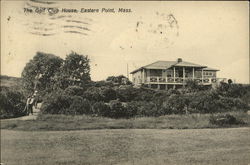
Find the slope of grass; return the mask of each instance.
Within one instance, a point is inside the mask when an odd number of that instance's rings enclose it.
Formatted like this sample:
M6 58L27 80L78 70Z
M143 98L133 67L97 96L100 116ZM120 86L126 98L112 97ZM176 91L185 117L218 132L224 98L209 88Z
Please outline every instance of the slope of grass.
M21 84L21 80L22 80L21 78L8 76L2 75L0 75L0 86L3 87L7 87L20 88Z
M78 130L101 129L186 129L209 128L217 128L221 126L214 125L209 122L210 114L191 114L189 115L172 115L157 117L146 117L127 119L114 119L98 117L84 116L85 115L77 116L55 115L39 115L37 120L30 120L26 121L20 120L1 120L1 129L26 130L26 131L59 130L61 131L66 130ZM231 127L250 126L250 116L246 113L240 112L242 113L230 113L238 119L244 121L245 124L237 125L228 125L225 127Z
M178 165L207 165L211 164L228 165L245 165L250 163L250 128L230 128L226 129L200 129L178 130L139 129L95 130L69 131L43 131L37 132L2 130L1 135L1 161L3 164L20 165L66 165L70 164L79 165L112 165L116 164L127 165L161 165L165 164Z

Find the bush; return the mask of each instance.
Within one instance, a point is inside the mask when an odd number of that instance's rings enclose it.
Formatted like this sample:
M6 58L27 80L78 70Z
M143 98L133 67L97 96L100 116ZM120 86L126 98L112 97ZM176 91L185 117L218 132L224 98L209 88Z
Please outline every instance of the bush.
M187 113L194 112L194 110L191 106L191 102L195 100L194 95L194 94L187 93L185 94L173 94L167 98L165 100L162 105L162 112L164 115L169 114L183 114Z
M78 96L74 96L70 99L72 99L72 102L70 106L67 111L68 112L70 113L68 114L72 114L79 115L84 114L89 115L87 114L92 114L91 107L89 100L85 99L81 98L83 97Z
M109 87L102 87L100 91L100 94L102 98L101 97L102 101L107 102L112 101L110 100L115 100L116 99L116 95L117 95L115 90Z
M138 107L138 102L134 101L130 102L128 102L125 107L127 112L127 117L129 118L134 117L138 114L138 110L139 106Z
M156 104L152 102L140 101L139 101L135 103L134 101L134 108L138 109L135 111L137 112L136 115L139 116L148 116L146 117L153 116L157 116L161 115L158 110Z
M137 95L137 90L139 89L136 89L131 86L123 86L121 87L117 89L116 88L117 93L117 97L120 101L124 102L128 102L134 100Z
M84 92L83 97L88 99L88 100L97 102L102 101L101 90L101 88L99 87L91 87L89 88Z
M236 119L237 118L232 115L228 114L223 115L221 114L219 115L211 115L209 119L209 122L212 124L222 126L231 125L240 124L244 124L244 122Z
M215 90L194 90L195 84L189 83L190 88L177 90L158 91L150 89L140 88L134 88L130 85L110 86L91 86L84 91L83 87L71 86L63 90L47 95L46 100L43 104L42 111L44 113L61 114L59 113L68 114L88 114L86 115L94 114L100 116L115 118L129 118L137 116L156 116L172 114L205 113L211 113L235 111L246 111L250 107L242 99L247 100L247 93L243 96L244 90L250 89L246 86L239 94L236 90L231 90L234 94L226 96L225 92L230 91L230 86L234 89L243 88L242 86L225 85ZM241 96L236 98L228 96ZM222 91L225 90L224 93Z
M69 114L73 113L74 115L74 112L70 112L68 111L70 106L71 106L72 102L72 100L71 96L67 95L62 91L58 91L54 93L52 93L46 96L43 103L41 108L41 112L47 114Z
M224 109L224 111L232 110L241 111L241 110L246 111L248 110L248 105L245 103L239 98L222 97L221 97L218 101L219 101Z
M76 86L70 86L65 89L65 93L66 95L75 96L82 96L84 92L84 89L82 87Z
M103 102L95 102L93 106L92 107L93 114L96 114L98 116L103 116L107 117L109 116L110 108L110 107Z
M220 94L221 95L225 97L228 97L239 98L245 95L250 88L249 86L244 86L241 84L229 84L221 82L220 86L217 89L217 90Z
M22 116L26 114L24 110L25 104L25 99L22 93L16 90L11 90L11 89L6 87L6 88L1 87L0 98L1 102L0 100L1 115L0 117L3 118L9 118Z
M110 104L110 108L109 117L114 118L127 118L128 116L126 109L123 107L122 103L118 100L112 100L111 102L110 100L109 106Z

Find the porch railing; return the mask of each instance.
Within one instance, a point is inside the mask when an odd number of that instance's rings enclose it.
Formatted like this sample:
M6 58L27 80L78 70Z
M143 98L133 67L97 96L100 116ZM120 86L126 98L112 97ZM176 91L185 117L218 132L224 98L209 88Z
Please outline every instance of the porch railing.
M202 78L204 79L200 78L191 78L175 77L176 78L172 77L147 77L146 82L151 83L174 83L172 84L178 83L176 84L180 83L184 83L188 81L186 80L193 80L197 82L197 83L208 84L216 83L222 81L226 81L226 79L222 78Z

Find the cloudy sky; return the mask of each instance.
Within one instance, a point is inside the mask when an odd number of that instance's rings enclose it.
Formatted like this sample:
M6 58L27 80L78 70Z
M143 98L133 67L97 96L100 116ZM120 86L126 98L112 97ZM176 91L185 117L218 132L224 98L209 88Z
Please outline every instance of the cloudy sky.
M1 74L6 75L19 77L26 63L35 55L37 51L54 54L63 58L72 51L89 56L91 63L91 76L93 80L101 80L111 75L118 75L122 74L127 75L127 65L129 71L158 60L175 60L180 57L185 61L196 63L219 69L218 77L236 79L237 82L244 83L249 83L249 13L248 2L228 2L224 1L220 2L176 2L133 2L129 1L107 2L62 1L48 2L36 0L30 1L1 1ZM99 9L99 12L91 13L81 13L81 8L88 9ZM62 9L76 9L78 13L68 13L62 12ZM119 12L119 8L130 9L131 12ZM44 12L39 13L35 12L37 8L45 8ZM24 8L30 9L34 12L24 12ZM105 12L102 11L104 7ZM54 10L48 10L50 8Z

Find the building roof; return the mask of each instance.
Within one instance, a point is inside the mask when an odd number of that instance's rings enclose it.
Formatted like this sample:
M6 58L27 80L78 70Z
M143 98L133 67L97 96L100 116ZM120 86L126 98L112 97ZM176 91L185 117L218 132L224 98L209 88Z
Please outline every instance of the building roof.
M148 65L141 67L131 72L131 74L132 74L144 68L147 69L167 69L174 66L184 67L182 66L189 67L204 68L206 68L206 66L204 66L188 62L184 61L181 60L180 62L174 61L157 61Z
M213 69L215 68L206 67L208 68L204 68L203 70L210 71L220 71L217 69Z
M184 67L182 66L189 67L193 67L202 68L206 68L207 66L196 64L184 61L180 61L182 62L179 62L173 66L177 66Z
M176 64L178 62L174 61L157 61L153 63L145 66L142 68L151 69L166 69Z

